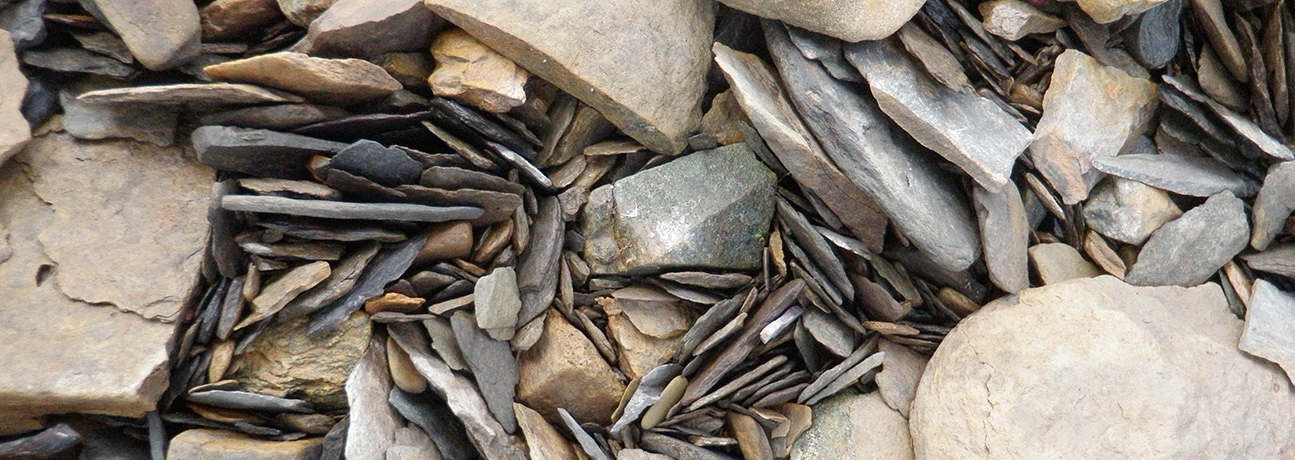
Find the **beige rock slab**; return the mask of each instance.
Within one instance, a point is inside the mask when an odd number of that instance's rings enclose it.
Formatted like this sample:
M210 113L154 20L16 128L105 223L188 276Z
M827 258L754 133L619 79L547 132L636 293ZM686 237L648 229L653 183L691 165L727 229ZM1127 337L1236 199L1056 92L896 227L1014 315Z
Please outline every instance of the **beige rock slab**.
M195 3L185 0L84 0L79 3L96 16L110 29L120 36L136 60L151 70L165 70L182 65L198 57L200 50L201 31L199 11Z
M557 408L565 408L574 418L583 423L609 424L626 386L601 356L589 339L554 310L550 309L544 325L544 331L537 343L519 356L520 376L516 399L544 415L549 421L561 421Z
M261 333L238 360L237 371L230 377L239 381L244 390L276 396L298 398L311 402L317 409L326 410L347 407L344 386L350 373L369 345L372 330L367 313L357 312L333 330L314 336L307 336L305 332L310 318L302 317L272 325Z
M20 71L11 36L8 31L0 30L0 164L21 150L31 139L31 130L20 110L28 85L27 79Z
M250 436L225 430L203 428L187 430L171 439L166 458L175 459L265 460L306 460L318 457L322 449L323 438L311 438L292 441L270 441L254 438Z
M925 4L924 0L726 0L721 0L725 5L762 17L779 20L795 26L832 36L850 42L882 39L892 34L911 19Z
M908 417L916 391L929 358L911 350L907 347L883 339L879 341L879 351L885 353L881 372L876 375L875 380L880 394L885 402L892 408L900 412L903 416Z
M349 105L386 96L402 88L402 85L377 65L358 59L328 59L311 57L301 53L279 52L207 66L203 70L214 80L253 84L282 90L301 95L320 103L338 105Z
M452 29L442 33L432 42L431 53L437 64L436 70L430 75L428 82L434 94L447 97L452 97L489 112L501 113L523 104L526 98L525 85L530 74L507 58L491 49L461 29Z
M1078 278L1089 278L1098 276L1103 273L1100 269L1082 256L1078 249L1063 243L1047 243L1033 246L1028 251L1031 263L1039 277L1040 281L1045 285L1054 284Z
M910 437L907 420L898 412L888 406L877 392L861 395L848 392L835 396L813 406L813 421L811 427L802 434L792 447L791 456L792 460L839 459L868 459L885 460L914 458L913 441Z
M609 315L607 331L616 348L620 366L630 380L640 378L655 367L667 361L673 356L682 337L682 333L672 338L656 338L643 333L628 319L626 315Z
M714 22L714 4L709 0L665 0L646 5L634 0L577 0L558 2L546 0L424 0L430 9L528 70L593 107L624 132L655 151L675 155L686 146L686 138L699 123Z
M1 246L0 269L0 339L0 411L4 419L25 419L36 415L74 411L138 417L152 408L167 386L168 354L176 325L165 323L177 318L184 303L194 295L208 227L206 217L213 172L180 148L163 148L131 141L81 142L63 133L38 137L0 169L0 227L7 229L7 242Z

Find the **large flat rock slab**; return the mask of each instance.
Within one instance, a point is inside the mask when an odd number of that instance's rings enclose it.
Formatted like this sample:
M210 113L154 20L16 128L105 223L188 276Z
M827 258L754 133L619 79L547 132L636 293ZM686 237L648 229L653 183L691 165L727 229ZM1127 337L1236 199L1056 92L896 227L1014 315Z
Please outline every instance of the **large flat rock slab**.
M82 142L60 132L35 139L0 170L0 227L8 230L6 257L0 257L0 342L5 344L0 363L0 414L19 417L75 411L137 417L152 409L167 385L168 350L180 311L195 289L208 230L207 213L213 170L199 164L188 149L159 147L131 141Z
M28 82L25 76L20 72L18 59L15 53L12 38L9 32L0 29L0 164L23 148L31 137L30 129L21 112L22 99L28 88Z
M714 22L714 3L709 0L665 0L648 5L634 0L579 0L556 2L545 0L424 0L427 7L533 73L593 107L624 132L658 153L676 154L684 148L686 136L699 125Z

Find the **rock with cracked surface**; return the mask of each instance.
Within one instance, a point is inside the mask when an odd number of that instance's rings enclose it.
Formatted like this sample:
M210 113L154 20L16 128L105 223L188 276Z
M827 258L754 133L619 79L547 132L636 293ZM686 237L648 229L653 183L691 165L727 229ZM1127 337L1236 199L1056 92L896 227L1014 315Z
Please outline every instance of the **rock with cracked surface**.
M986 267L991 281L997 286L1007 292L1014 293L1029 286L1027 249L1029 241L1030 228L1023 201L1015 184L1010 183L998 192L990 192L978 186L973 189L973 200L980 227L980 232Z
M1282 162L1270 167L1253 205L1253 231L1251 237L1251 246L1261 251L1267 248L1283 228L1287 219L1295 209L1295 162Z
M918 458L1032 457L1044 452L1053 457L1281 458L1295 439L1289 430L1272 430L1295 423L1295 397L1285 375L1276 366L1249 357L1236 348L1243 325L1230 311L1220 286L1138 288L1107 275L1029 290L992 302L958 324L934 353L919 387L909 422ZM1055 410L1059 394L1068 398L1064 410Z
M31 140L31 130L21 111L24 96L28 88L28 79L19 71L19 64L10 33L0 29L0 164L21 150Z
M214 80L251 84L274 88L300 95L320 103L343 106L367 101L386 96L402 88L401 84L377 65L358 59L333 59L317 58L294 52L279 52L207 66L202 70Z
M1058 192L1066 204L1074 204L1086 199L1090 191L1102 174L1092 167L1096 156L1110 157L1129 150L1145 129L1157 106L1157 93L1155 85L1145 79L1133 77L1116 68L1103 65L1082 52L1068 49L1058 57L1052 79L1043 101L1043 115L1036 128L1028 153L1040 172Z
M310 402L318 409L327 410L347 407L347 398L344 387L353 368L368 348L372 330L367 313L357 312L335 329L315 336L305 335L309 318L303 317L271 325L255 339L239 359L238 370L230 377L239 381L245 390L274 396L299 398Z
M913 440L910 436L907 420L897 411L889 407L877 391L864 395L844 393L825 400L813 406L813 423L792 446L791 455L792 460L805 460L831 458L870 459L914 459Z
M198 57L201 37L200 16L195 3L184 0L80 0L80 4L121 37L134 57L143 65L152 70L165 70L182 65Z
M1150 235L1164 224L1181 216L1182 212L1165 191L1140 182L1119 177L1110 177L1097 185L1084 205L1083 214L1086 225L1104 236L1127 243L1138 245L1143 244Z
M874 0L797 0L793 1L765 0L720 0L727 6L762 17L781 21L785 23L852 42L883 39L891 35L912 18L925 5L925 0L904 0L896 1Z
M1181 217L1164 225L1151 236L1138 255L1138 260L1129 270L1125 278L1130 284L1144 286L1166 286L1170 285L1191 286L1203 283L1225 264L1244 249L1250 237L1244 203L1229 192L1223 192L1209 198L1205 203L1184 213Z
M1019 0L993 0L979 4L978 8L983 18L985 31L1011 41L1015 41L1031 34L1042 34L1051 33L1066 26L1066 22L1059 18L1042 12L1029 3Z
M451 29L439 35L432 44L431 53L437 64L436 69L427 79L433 93L439 96L452 97L489 112L503 113L526 102L525 86L530 74L512 61L496 52L461 29Z
M1279 365L1284 369L1288 377L1295 381L1295 338L1295 298L1291 293L1285 292L1262 278L1255 282L1245 315L1245 326L1238 345L1241 350Z
M585 254L593 272L601 274L657 272L674 268L753 269L758 267L774 208L774 175L757 158L745 142L691 154L661 166L644 171L593 191L585 211L584 233L586 237Z
M183 148L163 148L131 141L81 142L68 135L56 133L37 138L0 169L0 226L7 230L6 244L0 245L0 282L5 300L0 306L5 328L0 329L0 339L9 351L0 356L0 414L0 427L11 419L29 419L48 413L85 412L138 417L153 408L167 386L168 351L182 307L196 287L209 228L206 218L214 172L198 163Z

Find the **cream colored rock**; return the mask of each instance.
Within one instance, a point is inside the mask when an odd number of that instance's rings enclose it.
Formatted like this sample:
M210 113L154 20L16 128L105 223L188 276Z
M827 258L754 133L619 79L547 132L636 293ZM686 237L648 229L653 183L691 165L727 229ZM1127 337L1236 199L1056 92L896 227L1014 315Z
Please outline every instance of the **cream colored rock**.
M1113 22L1125 16L1140 14L1166 1L1167 0L1078 0L1079 7L1099 24L1105 24Z
M519 427L526 440L530 456L533 459L574 460L578 458L571 446L557 429L548 422L537 412L521 404L515 403L513 405Z
M811 427L800 436L791 449L791 460L841 459L875 460L914 459L913 440L910 436L907 420L898 412L888 406L877 391L866 395L847 393L837 395L813 406L813 421Z
M1083 208L1084 219L1088 226L1107 237L1131 244L1143 244L1152 233L1166 223L1184 214L1172 200L1168 193L1139 182L1118 177L1110 177L1095 187Z
M1048 243L1031 246L1028 251L1031 264L1035 269L1041 282L1045 285L1054 284L1078 278L1089 278L1101 275L1103 272L1095 265L1085 259L1076 248L1063 243Z
M294 52L279 52L207 66L203 71L210 77L219 81L246 83L278 89L294 93L324 104L347 105L363 102L388 95L403 87L379 66L359 59L331 59L317 58Z
M306 336L306 329L311 317L303 317L272 325L260 334L237 361L237 370L231 378L238 380L245 390L274 396L299 398L311 402L317 409L324 410L346 407L345 383L353 368L368 347L372 331L367 313L357 312L334 330L314 336Z
M583 423L609 424L626 386L610 367L583 333L572 326L557 312L550 309L544 325L544 332L538 342L519 356L520 376L516 400L542 414L551 422L562 423L557 408L565 408L577 420Z
M281 460L303 460L318 458L323 446L323 438L310 438L292 441L269 441L226 430L201 428L187 430L171 439L166 458L177 459Z
M1042 12L1030 4L1020 0L992 0L981 4L977 7L981 13L985 30L990 33L1004 38L1010 41L1015 41L1031 34L1042 34L1051 33L1066 26L1066 22L1059 18Z
M1270 363L1251 358L1236 348L1243 325L1229 310L1223 291L1214 283L1191 288L1169 287L1137 288L1107 275L1028 290L993 302L961 322L945 339L928 364L914 402L910 422L917 458L1290 458L1295 433L1285 428L1295 424L1295 394L1282 371Z
M20 151L31 139L31 129L21 113L21 105L28 86L27 78L20 72L18 59L15 53L11 35L6 31L0 29L0 165L4 164L7 159Z
M454 98L487 111L501 113L523 104L526 98L525 85L530 74L507 58L491 49L461 29L451 29L440 34L432 43L431 52L437 64L436 69L427 80L434 94Z
M779 20L791 25L832 36L850 42L866 40L877 40L887 37L895 32L912 18L925 5L925 0L826 0L719 0L728 6L762 17Z

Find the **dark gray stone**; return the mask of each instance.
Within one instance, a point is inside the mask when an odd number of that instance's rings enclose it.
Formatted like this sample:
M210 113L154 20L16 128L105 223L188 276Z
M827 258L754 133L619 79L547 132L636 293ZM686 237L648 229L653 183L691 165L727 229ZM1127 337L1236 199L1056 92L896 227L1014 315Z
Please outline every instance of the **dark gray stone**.
M387 284L399 278L409 267L429 236L424 232L403 242L385 246L367 266L352 290L340 298L325 306L314 314L307 330L308 335L315 335L332 329L346 320L354 312L363 306L364 302L381 294Z
M61 72L85 73L105 76L121 80L133 78L137 73L136 69L115 59L80 48L51 48L45 49L30 50L22 54L22 62L34 67Z
M20 0L5 7L0 7L0 28L10 32L14 45L15 50L20 52L39 44L45 39L47 32L43 16L46 10L47 0Z
M225 390L209 390L187 394L186 399L191 402L228 409L276 412L309 413L315 412L307 401L277 397L241 391Z
M1246 217L1244 203L1229 192L1222 192L1211 197L1203 204L1186 212L1179 218L1164 225L1152 235L1139 253L1138 260L1130 269L1125 280L1130 284L1142 286L1164 286L1175 285L1190 287L1203 283L1244 248L1249 238L1249 228Z
M1126 48L1132 57L1149 69L1156 69L1166 66L1178 52L1181 32L1180 25L1180 16L1183 9L1183 0L1168 0L1141 14L1135 23L1122 33Z
M1207 197L1225 191L1229 191L1238 196L1245 197L1253 196L1257 189L1253 184L1247 181L1219 161L1209 157L1190 157L1172 154L1130 154L1108 157L1097 157L1093 159L1093 166L1101 172L1133 180L1180 195Z
M492 415L499 421L505 431L514 432L517 427L517 420L512 406L520 376L519 366L507 341L499 341L492 338L483 330L477 326L475 320L465 312L456 312L451 318L451 325L463 356L474 376L483 398Z
M455 417L446 402L430 392L424 392L416 395L404 392L398 388L393 388L387 400L397 411L403 417L424 430L437 446L444 460L469 460L477 458L476 450L469 441L463 424Z
M208 114L203 116L200 121L202 125L211 125L234 126L246 128L277 129L292 129L311 124L339 119L347 116L348 112L338 107L308 104L282 104L268 106L252 107Z
M388 52L411 51L426 51L434 34L446 23L424 6L421 0L405 0L378 2L371 2L363 0L342 0L335 3L310 23L307 35L300 46L302 52L313 55L342 56L376 56Z
M422 165L400 150L387 147L370 140L361 140L338 152L332 159L331 166L369 179L379 184L390 187L417 183L422 172Z
M219 126L205 126L195 129L191 136L194 148L201 162L220 170L243 173L251 175L293 179L310 177L306 166L310 158L315 155L330 156L346 148L347 144L321 140L304 136L273 131Z

